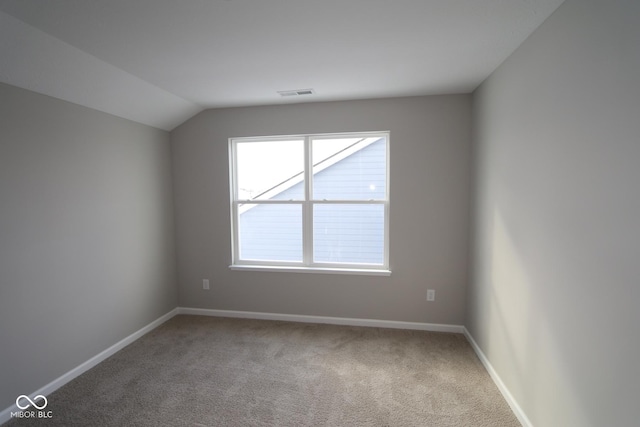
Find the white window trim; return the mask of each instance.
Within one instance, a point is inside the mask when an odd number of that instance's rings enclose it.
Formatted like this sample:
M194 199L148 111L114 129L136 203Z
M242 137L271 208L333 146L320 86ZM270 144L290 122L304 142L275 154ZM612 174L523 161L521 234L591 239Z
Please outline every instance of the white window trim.
M258 137L247 137L229 138L231 239L232 255L232 264L228 267L233 270L291 272L388 276L392 273L389 267L389 222L390 200L390 140L388 130L380 132L368 132L290 135L285 135ZM312 181L311 177L313 172L312 157L309 152L312 139L333 138L353 138L356 137L368 138L373 137L386 137L386 198L377 200L312 200ZM313 207L317 204L384 204L384 245L383 264L327 263L313 262ZM236 156L236 143L287 140L304 139L305 168L304 175L305 189L304 200L238 200ZM243 203L260 204L301 204L303 212L303 258L302 262L244 260L240 260L238 244L239 234L237 221L238 215L238 205Z

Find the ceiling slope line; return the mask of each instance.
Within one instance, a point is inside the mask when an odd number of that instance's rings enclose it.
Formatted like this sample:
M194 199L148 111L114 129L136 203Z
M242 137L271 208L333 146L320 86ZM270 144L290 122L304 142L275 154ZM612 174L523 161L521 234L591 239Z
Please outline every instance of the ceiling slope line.
M0 69L0 81L7 84L36 92L160 129L170 131L205 108L186 100L66 43L1 11L0 13L0 56L3 60Z

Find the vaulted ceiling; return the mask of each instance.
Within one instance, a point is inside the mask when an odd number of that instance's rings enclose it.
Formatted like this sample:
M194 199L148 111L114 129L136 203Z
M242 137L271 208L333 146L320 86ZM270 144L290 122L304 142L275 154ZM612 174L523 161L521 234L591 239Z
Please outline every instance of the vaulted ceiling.
M0 81L170 131L191 116L207 108L471 92L561 4L561 0L0 0ZM313 95L281 97L279 90L314 89Z

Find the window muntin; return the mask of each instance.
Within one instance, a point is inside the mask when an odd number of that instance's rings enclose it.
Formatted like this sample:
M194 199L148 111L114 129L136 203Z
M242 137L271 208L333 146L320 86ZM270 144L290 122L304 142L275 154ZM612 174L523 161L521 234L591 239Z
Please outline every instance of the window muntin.
M388 217L389 211L388 176L389 164L388 159L389 139L388 132L331 135L327 134L290 137L230 138L233 265L238 266L288 266L314 268L388 270Z

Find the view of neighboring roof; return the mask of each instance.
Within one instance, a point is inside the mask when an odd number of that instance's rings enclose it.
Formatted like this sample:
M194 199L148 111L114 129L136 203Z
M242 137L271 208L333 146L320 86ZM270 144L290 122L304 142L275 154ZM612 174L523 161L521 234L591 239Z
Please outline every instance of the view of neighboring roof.
M321 157L318 161L313 164L313 174L315 175L354 154L367 147L382 138L377 137L359 138L354 142L350 142L344 147L338 151L330 153L327 157ZM304 171L301 170L293 175L277 183L271 187L255 195L245 198L240 197L240 200L264 200L273 199L285 191L304 180Z

